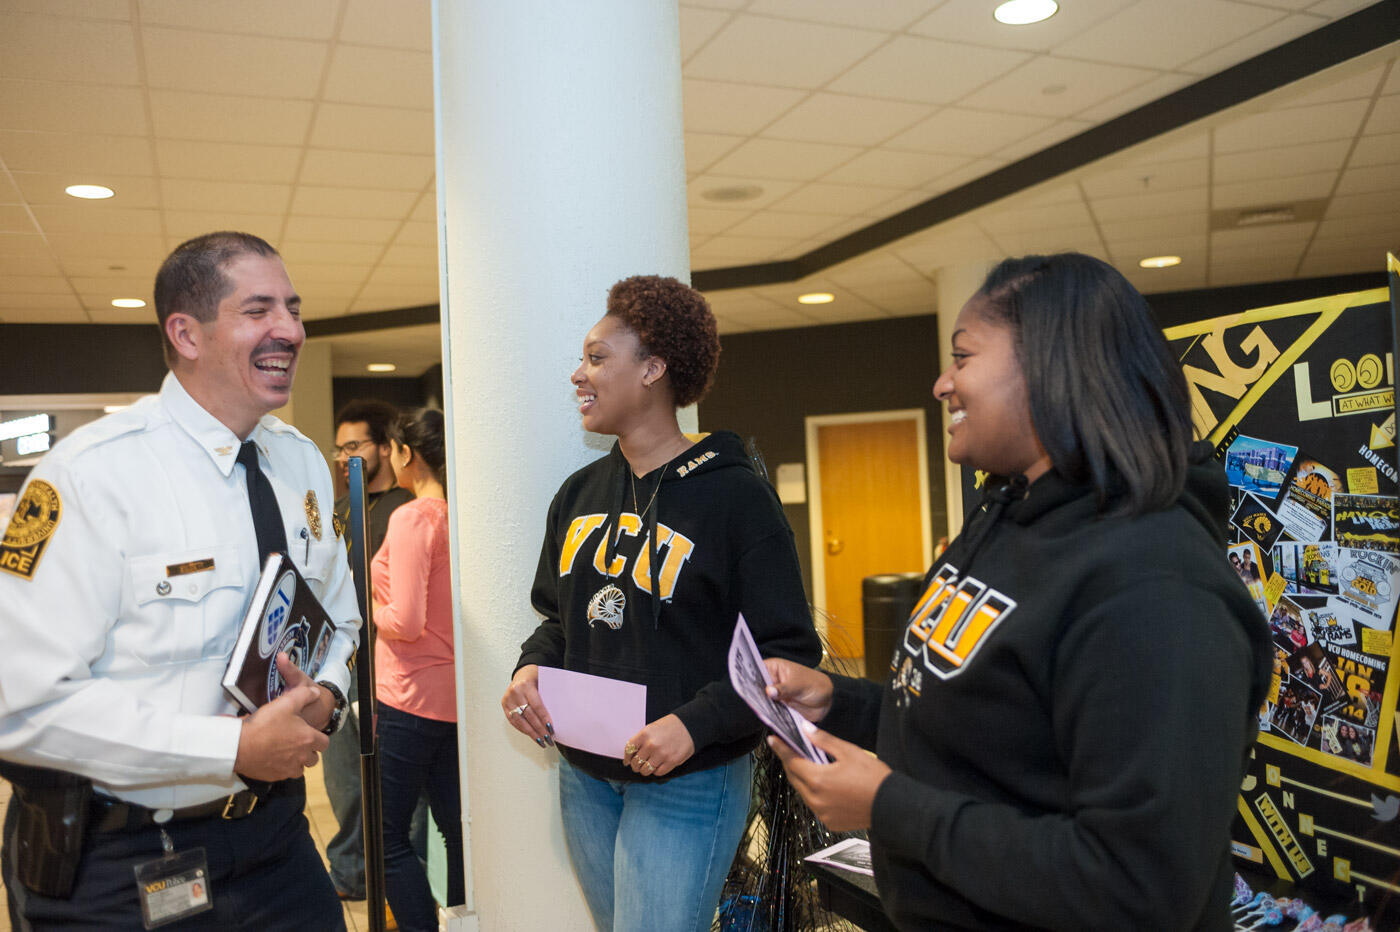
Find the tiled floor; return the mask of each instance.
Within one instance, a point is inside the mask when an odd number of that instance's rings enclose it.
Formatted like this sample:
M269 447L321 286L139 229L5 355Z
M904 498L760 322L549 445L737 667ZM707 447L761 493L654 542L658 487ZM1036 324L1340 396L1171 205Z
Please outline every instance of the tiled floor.
M306 773L307 789L307 803L306 812L313 836L324 857L325 841L334 835L338 825L325 794L323 779L319 765ZM344 903L345 921L350 932L364 932L369 929L366 902ZM0 812L8 805L10 794L9 784L0 779ZM0 932L11 932L7 910L0 910Z

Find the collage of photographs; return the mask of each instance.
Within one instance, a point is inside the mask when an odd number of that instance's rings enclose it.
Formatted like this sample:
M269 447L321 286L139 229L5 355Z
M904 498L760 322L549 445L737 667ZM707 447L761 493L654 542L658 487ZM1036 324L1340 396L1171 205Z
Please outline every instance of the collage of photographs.
M1259 719L1262 731L1363 767L1372 767L1394 633L1393 626L1400 587L1400 497L1380 494L1381 477L1374 468L1336 470L1294 445L1240 434L1231 439L1223 456L1234 499L1230 524L1234 542L1228 548L1229 560L1269 621L1275 652L1273 684Z

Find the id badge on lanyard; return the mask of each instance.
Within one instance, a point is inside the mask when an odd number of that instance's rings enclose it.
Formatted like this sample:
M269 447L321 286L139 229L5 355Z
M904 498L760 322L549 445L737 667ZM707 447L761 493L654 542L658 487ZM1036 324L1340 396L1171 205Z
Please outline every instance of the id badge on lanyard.
M207 911L213 907L205 849L201 847L177 853L164 825L174 815L168 810L159 810L154 815L160 834L163 850L161 858L134 866L134 870L141 907L144 928L150 930Z

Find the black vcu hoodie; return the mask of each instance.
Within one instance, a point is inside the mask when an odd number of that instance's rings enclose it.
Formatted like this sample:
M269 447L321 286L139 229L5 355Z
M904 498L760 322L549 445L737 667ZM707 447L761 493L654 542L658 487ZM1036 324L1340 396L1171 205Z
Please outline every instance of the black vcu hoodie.
M843 679L824 727L872 747L893 770L874 800L870 833L877 886L886 910L901 929L1222 930L1231 928L1229 832L1245 760L1271 671L1267 626L1224 554L1228 488L1222 471L1199 444L1184 494L1172 508L1132 517L1098 517L1093 491L1048 473L1026 489L1006 486L988 496L928 576L927 587L892 658L890 683L882 690Z
M815 666L821 655L803 587L793 537L773 488L754 471L736 434L717 431L658 469L635 480L619 448L568 477L552 501L531 603L545 619L524 643L517 667L529 664L558 667L647 685L647 722L675 713L685 725L696 747L695 755L662 780L719 765L755 748L762 734L761 725L729 683L726 657L738 614L742 612L761 653ZM619 760L560 746L563 754L574 765L601 779L644 780Z

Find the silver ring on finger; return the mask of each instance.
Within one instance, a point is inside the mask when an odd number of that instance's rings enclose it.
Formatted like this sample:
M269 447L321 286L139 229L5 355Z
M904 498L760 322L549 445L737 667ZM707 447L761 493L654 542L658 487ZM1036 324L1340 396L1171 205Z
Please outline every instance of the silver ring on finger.
M528 704L522 704L512 709L511 709L509 714L514 715L522 715L529 708Z

